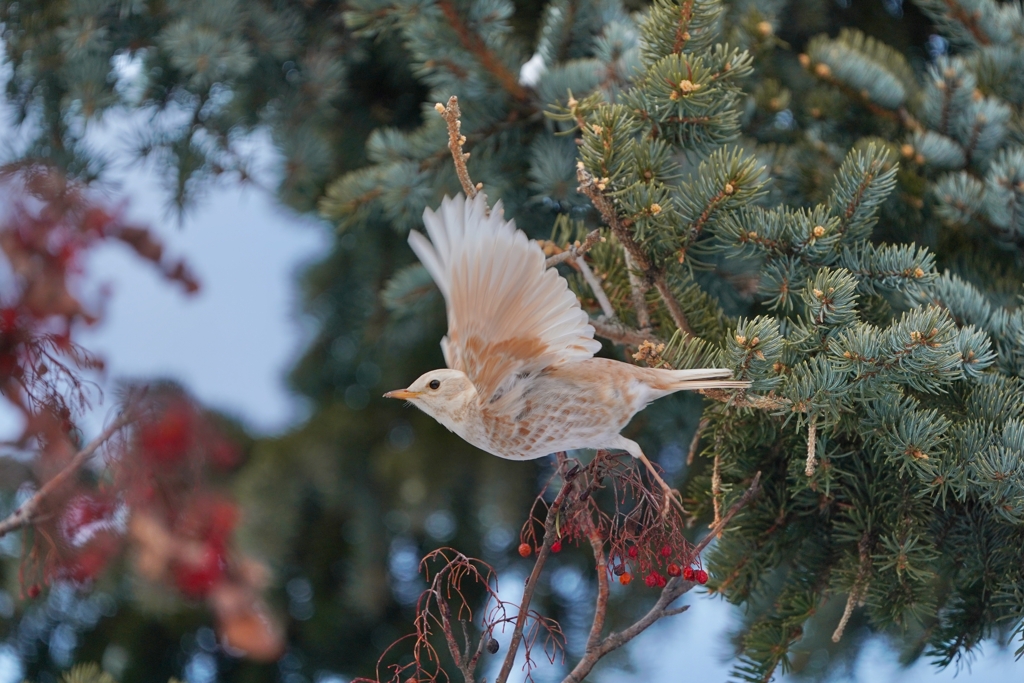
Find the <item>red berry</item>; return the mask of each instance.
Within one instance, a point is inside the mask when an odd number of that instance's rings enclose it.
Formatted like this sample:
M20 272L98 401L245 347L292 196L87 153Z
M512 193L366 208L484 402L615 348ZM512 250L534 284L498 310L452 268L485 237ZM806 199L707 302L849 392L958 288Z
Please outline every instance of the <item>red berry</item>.
M693 581L695 574L693 568L688 566L689 567L684 568L682 574L683 578L687 581Z
M679 577L681 574L681 570L679 566L674 563L668 564L667 571L668 575L674 577Z
M518 551L521 557L525 558L529 557L532 553L532 549L530 545L526 543L521 543L518 548Z
M663 576L659 574L657 576L657 585L660 589L661 588L665 587L667 583L667 579Z
M183 457L191 442L192 436L192 413L188 406L182 403L171 407L156 421L143 425L139 432L139 442L152 463L167 465L176 464Z
M560 540L557 540L552 543L551 548L551 553L559 553L562 548L562 544Z
M655 587L658 583L658 579L656 573L650 573L645 578L645 584L649 587Z
M628 549L628 553L629 557L634 559L637 558L638 554L638 550L636 546L632 546Z
M632 577L630 573L626 572L619 576L619 581L621 585L628 585L632 581Z
M667 558L668 557L672 554L672 550L670 546L666 545L662 547L660 552L662 556Z
M211 545L207 545L201 557L197 559L196 563L178 563L174 571L175 582L180 591L190 597L195 598L205 597L213 586L222 579L224 572L224 559L219 549Z
M34 584L29 587L27 592L30 599L34 599L38 597L41 593L41 589L38 584Z
M695 572L697 582L702 585L707 583L709 577L706 571L702 569Z

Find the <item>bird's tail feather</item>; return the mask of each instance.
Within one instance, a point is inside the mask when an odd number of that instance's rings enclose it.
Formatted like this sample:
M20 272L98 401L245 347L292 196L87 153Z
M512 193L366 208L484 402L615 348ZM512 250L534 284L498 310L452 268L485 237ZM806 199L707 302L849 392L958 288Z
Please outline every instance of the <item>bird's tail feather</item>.
M683 390L718 389L735 388L748 388L751 382L727 379L732 375L732 370L717 368L696 368L698 369L676 370L661 369L656 370L657 380L652 383L655 390L668 393Z

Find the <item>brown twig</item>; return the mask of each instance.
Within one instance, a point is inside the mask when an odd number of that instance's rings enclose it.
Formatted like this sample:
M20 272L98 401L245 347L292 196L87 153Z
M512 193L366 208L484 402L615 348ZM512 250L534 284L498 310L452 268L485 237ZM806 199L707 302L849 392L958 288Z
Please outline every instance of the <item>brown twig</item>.
M602 657L628 643L660 619L681 613L689 607L669 608L674 601L698 584L677 577L669 580L655 604L647 613L636 622L622 631L610 634L603 639L595 642L593 628L584 656L564 679L562 683L582 683ZM712 538L716 537L734 516L759 490L760 472L758 472L741 498L734 503L720 522L692 551L692 556L696 557L705 548Z
M715 527L712 528L710 533L703 538L695 547L692 552L694 557L698 556L707 546L713 538L720 536L724 529L735 515L744 506L757 494L760 489L760 482L761 472L757 472L744 494L733 504Z
M607 198L596 184L592 175L579 162L577 166L578 191L587 196L615 235L636 267L646 275L653 283L679 331L688 336L694 336L681 307L669 288L664 271L655 267L646 254L635 241L631 232L619 217L611 200ZM642 315L642 309L646 307L646 303L637 310L638 316Z
M766 395L742 394L731 391L719 389L704 389L697 392L714 400L739 408L752 408L764 410L772 410L789 409L795 411L806 412L799 406L794 406L791 400L775 395L773 391Z
M606 317L599 317L590 321L597 334L618 344L637 346L648 340L654 343L663 343L657 336L639 331L625 325L617 319L610 319Z
M551 267L565 261L571 261L580 271L584 279L592 291L604 315L609 318L615 318L615 311L600 281L587 264L583 256L593 245L602 239L599 230L594 230L589 233L582 244L571 245L565 250L548 258L545 263L546 267Z
M805 475L810 478L814 475L816 468L816 460L815 456L816 448L816 416L812 415L808 427L808 436L807 453L805 469Z
M446 107L440 103L435 104L435 110L445 119L448 128L449 140L448 146L451 152L458 178L468 198L473 198L482 186L474 185L469 175L466 163L471 154L462 151L467 138L461 133L461 114L457 97L453 95L449 99Z
M545 519L543 542L538 550L535 564L525 585L523 596L508 649L500 671L494 683L506 683L511 672L518 649L523 637L523 631L529 612L529 607L538 584L543 567L549 555L552 543L556 540L556 518L568 492L573 486L573 481L565 481L548 509Z
M715 452L711 484L711 491L713 503L714 519L708 528L715 528L719 523L721 519L721 505L722 483L720 463L720 449L716 447Z
M46 497L50 495L69 479L94 453L118 431L134 420L134 415L127 411L119 416L93 440L75 454L64 468L40 487L38 491L7 517L0 521L0 539L12 531L31 525L37 509Z
M593 550L595 561L595 566L598 582L598 589L595 604L595 612L587 642L586 649L588 651L599 646L605 620L609 595L609 582L607 560L604 551L604 542L597 528L591 523L588 533L588 538Z
M624 253L628 278L631 290L631 295L636 313L639 326L641 330L649 330L651 326L650 317L646 297L647 288L641 277L636 272L637 266L627 249Z
M832 643L839 643L855 607L866 591L871 568L870 536L866 531L858 544L860 560L860 568L858 576L849 592L843 614L832 636Z
M600 234L600 230L592 230L584 239L582 243L578 243L571 245L564 250L551 256L546 259L545 266L549 268L567 260L572 260L577 261L577 259L587 253L595 243L603 241ZM554 247L554 243L548 242L547 244Z
M690 444L686 462L687 467L692 466L703 431L709 426L709 420L706 418L702 418L698 424Z

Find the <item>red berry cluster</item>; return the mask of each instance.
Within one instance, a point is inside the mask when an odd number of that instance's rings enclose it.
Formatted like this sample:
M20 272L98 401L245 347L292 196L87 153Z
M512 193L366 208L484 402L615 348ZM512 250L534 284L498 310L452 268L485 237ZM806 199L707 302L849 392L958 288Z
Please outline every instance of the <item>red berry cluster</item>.
M681 577L685 580L705 584L709 578L706 571L700 568L696 569L689 565L683 568L675 560L662 564L643 557L637 545L629 545L625 553L626 557L612 562L612 571L618 578L620 584L627 585L632 581L633 575L630 569L643 574L645 585L652 588L664 588L669 578ZM670 560L676 554L673 547L667 544L661 546L656 556L661 560Z

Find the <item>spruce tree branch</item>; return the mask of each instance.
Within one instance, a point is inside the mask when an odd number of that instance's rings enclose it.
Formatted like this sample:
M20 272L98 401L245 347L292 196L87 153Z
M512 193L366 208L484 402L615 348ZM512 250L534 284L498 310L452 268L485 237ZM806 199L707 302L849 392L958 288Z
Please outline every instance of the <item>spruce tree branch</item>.
M127 411L120 415L95 438L75 454L65 467L39 488L39 490L6 518L0 521L0 539L12 531L31 525L38 508L45 499L64 484L103 445L117 432L135 419L135 414Z
M758 471L745 492L729 509L719 522L710 531L694 548L691 552L691 556L695 558L706 548L713 538L720 536L724 529L739 510L749 502L760 491L760 484L761 472Z
M446 107L440 103L435 104L435 109L445 120L447 124L449 137L449 146L453 159L457 175L467 197L471 199L475 196L480 187L473 184L465 164L471 154L462 151L467 138L461 133L461 114L457 97L453 95L449 99Z
M550 553L551 544L556 540L556 519L566 495L573 485L572 480L567 480L563 484L556 497L549 507L545 519L543 541L538 551L535 564L527 580L512 636L505 658L495 683L506 683L511 672L518 649L523 637L524 628L529 612L529 607L536 589L543 567Z
M967 13L960 4L953 0L945 0L945 4L949 10L952 17L963 25L981 45L989 45L991 41L987 34L981 29L977 22L976 18Z
M652 280L679 331L688 336L694 336L685 316L669 287L663 270L656 268L634 239L632 233L620 219L610 199L605 196L594 181L593 177L579 161L577 167L578 191L587 196L610 228L636 266ZM641 314L638 308L638 316Z
M697 392L707 397L734 407L768 410L788 409L806 412L805 408L795 407L789 399L775 395L773 391L766 395L740 394L720 389L704 389Z
M903 106L892 109L885 108L871 100L866 94L851 87L831 75L831 70L827 65L822 63L811 69L811 73L820 80L834 86L840 90L848 97L858 102L874 114L878 116L892 120L912 132L921 132L925 130L923 125ZM810 66L810 61L808 55L800 55L800 62L806 67Z
M476 56L484 70L488 72L512 97L521 102L527 101L529 96L526 90L519 82L517 77L507 69L495 53L490 50L478 34L470 29L463 19L463 15L450 0L438 0L437 5L441 10L445 18L458 36L459 41L464 49Z
M675 54L681 53L686 44L689 42L691 36L688 30L692 20L693 10L693 0L684 0L680 3L679 10L679 14L674 33L673 52Z

